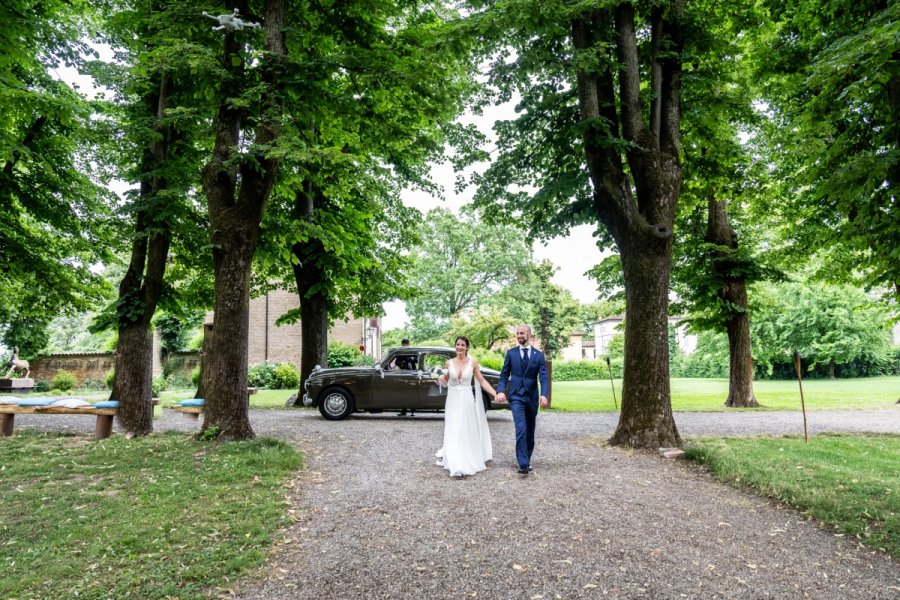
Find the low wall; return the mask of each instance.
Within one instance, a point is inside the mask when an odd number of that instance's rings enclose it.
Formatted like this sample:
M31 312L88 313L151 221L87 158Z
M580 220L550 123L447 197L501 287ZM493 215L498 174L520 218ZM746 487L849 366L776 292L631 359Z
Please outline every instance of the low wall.
M88 380L105 382L106 375L114 366L114 357L112 353L94 353L70 354L66 353L44 356L30 361L31 371L30 377L36 381L45 380L49 382L59 370L65 370L71 372L75 375L79 385Z
M37 358L30 361L31 371L30 377L36 381L43 380L50 382L55 374L60 370L64 370L74 373L79 386L89 380L105 382L107 373L114 368L114 355L110 353L67 353L50 355ZM172 376L182 378L190 379L191 372L200 364L199 352L177 352L170 357ZM162 373L158 365L154 365L154 377Z

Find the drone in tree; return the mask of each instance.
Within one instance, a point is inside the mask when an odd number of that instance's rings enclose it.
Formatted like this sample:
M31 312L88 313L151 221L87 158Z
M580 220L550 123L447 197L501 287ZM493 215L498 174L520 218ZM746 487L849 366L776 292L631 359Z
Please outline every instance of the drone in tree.
M202 15L217 21L219 26L211 28L215 31L221 30L234 31L239 31L248 28L259 28L261 24L245 21L239 17L239 8L234 8L232 14L212 15L204 11Z

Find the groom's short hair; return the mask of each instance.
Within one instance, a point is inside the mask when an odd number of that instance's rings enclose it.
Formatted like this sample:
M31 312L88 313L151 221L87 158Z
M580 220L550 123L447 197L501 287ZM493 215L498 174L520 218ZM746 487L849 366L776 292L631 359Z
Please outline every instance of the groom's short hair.
M531 326L527 324L523 323L522 323L517 326L517 329L521 327L525 327L528 332L529 337L533 334L533 330Z

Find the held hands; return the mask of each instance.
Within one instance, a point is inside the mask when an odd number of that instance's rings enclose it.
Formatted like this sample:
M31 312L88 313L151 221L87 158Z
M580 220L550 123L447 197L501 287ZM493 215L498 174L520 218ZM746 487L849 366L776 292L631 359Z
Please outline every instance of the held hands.
M496 393L495 400L497 403L505 403L507 402L507 398L505 394L501 392L497 394Z

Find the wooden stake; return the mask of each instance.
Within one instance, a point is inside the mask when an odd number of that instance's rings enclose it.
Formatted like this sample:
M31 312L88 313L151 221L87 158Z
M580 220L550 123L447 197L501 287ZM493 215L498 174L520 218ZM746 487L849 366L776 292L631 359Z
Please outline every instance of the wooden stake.
M610 379L615 410L618 410L616 397L614 384L613 377L611 370L611 364L610 357L607 355L605 359L607 364Z
M808 443L807 420L805 408L805 403L802 386L801 365L801 360L799 352L794 351L794 362L798 380L803 418L804 437L805 443Z

